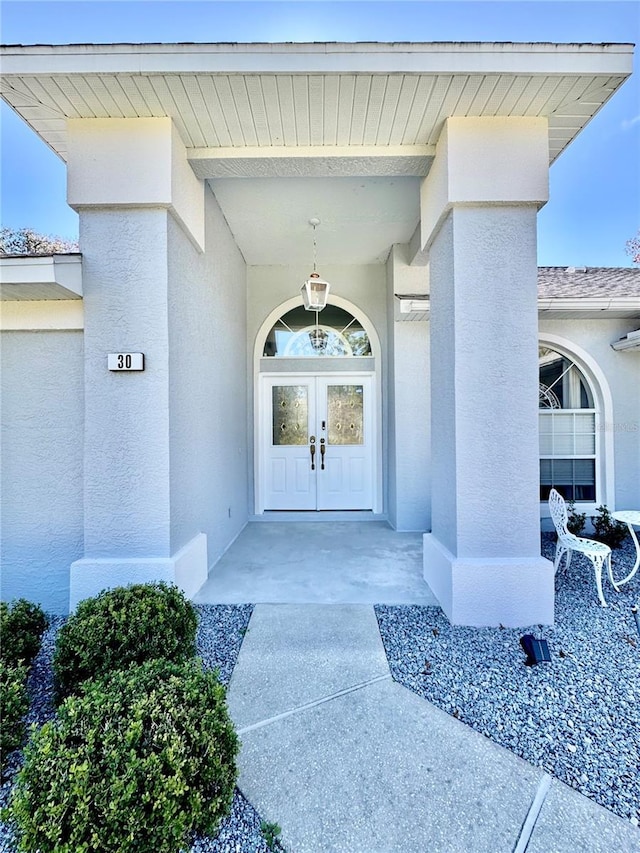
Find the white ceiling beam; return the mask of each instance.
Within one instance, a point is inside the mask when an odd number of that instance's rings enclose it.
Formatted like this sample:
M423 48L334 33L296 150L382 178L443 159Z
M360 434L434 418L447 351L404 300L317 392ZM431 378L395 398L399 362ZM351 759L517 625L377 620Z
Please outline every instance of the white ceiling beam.
M384 177L427 176L435 154L435 146L425 145L398 146L305 146L297 147L279 146L188 149L188 159L196 176L201 179L235 177Z

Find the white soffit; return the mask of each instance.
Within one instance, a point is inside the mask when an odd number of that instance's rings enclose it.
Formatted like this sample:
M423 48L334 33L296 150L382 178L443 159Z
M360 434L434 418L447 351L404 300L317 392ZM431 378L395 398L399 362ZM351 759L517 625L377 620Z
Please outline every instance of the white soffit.
M225 178L208 181L247 264L252 265L301 265L310 271L313 258L313 230L308 220L316 217L320 222L316 229L318 270L331 264L374 264L386 261L391 244L406 243L415 229L419 219L419 177L333 177L331 181L297 177L284 180L277 178L255 178L250 181Z
M394 321L422 321L429 320L430 316L430 298L429 294L395 294L394 309Z
M82 300L82 255L77 253L40 256L19 255L0 257L0 301Z
M629 351L633 350L640 351L640 330L637 330L629 333L628 334L612 344L612 348L617 351Z
M188 149L197 175L202 178L252 174L278 176L331 174L332 163L321 160L329 154L339 174L426 175L443 121L448 116L543 116L549 119L550 161L554 160L632 72L632 44L405 43L308 44L196 44L13 46L2 47L2 96L64 160L66 156L66 118L172 116ZM335 163L353 155L361 159L349 169ZM373 164L376 157L386 157L389 162Z

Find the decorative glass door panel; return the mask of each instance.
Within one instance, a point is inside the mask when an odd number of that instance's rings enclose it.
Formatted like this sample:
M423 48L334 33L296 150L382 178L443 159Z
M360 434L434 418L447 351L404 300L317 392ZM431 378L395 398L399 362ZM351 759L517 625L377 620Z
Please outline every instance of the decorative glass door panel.
M371 398L374 379L368 375L351 376L344 374L340 376L262 376L263 428L261 476L264 480L262 492L264 508L274 510L344 510L373 508L374 460L373 407Z
M315 510L317 501L315 479L310 464L310 424L315 421L315 386L313 380L305 377L295 378L277 378L269 380L268 387L264 388L268 412L267 416L266 445L262 475L265 481L267 509L292 509Z
M273 433L272 437L273 445L286 446L297 445L306 445L308 441L308 385L274 385L272 389L272 423Z
M364 440L363 418L364 414L364 406L363 387L360 383L349 385L328 385L327 390L327 416L328 434L327 438L330 445L362 445Z

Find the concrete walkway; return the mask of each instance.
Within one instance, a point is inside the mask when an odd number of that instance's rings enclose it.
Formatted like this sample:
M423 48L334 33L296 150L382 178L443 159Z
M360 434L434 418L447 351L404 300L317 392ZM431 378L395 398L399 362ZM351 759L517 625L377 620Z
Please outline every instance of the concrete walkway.
M639 853L640 833L634 827L489 740L391 680L373 608L365 605L293 605L256 605L229 688L229 707L242 741L239 787L264 819L281 825L281 839L288 853L488 853Z
M422 555L422 533L397 533L385 522L376 521L324 522L300 522L275 523L250 522L211 571L208 579L193 600L198 603L368 603L437 605L436 600L423 578Z

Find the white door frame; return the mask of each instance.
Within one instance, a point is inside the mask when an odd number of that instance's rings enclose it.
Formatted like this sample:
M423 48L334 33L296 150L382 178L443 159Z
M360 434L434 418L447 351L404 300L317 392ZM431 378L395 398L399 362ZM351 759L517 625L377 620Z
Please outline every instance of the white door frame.
M270 410L270 392L272 380L280 380L289 381L306 378L328 380L351 380L359 378L369 378L370 399L369 420L371 427L372 489L372 512L381 513L381 499L378 473L381 468L381 458L379 436L381 413L380 401L377 394L376 371L323 371L319 372L299 371L283 373L284 372L260 372L258 380L258 392L254 418L257 440L256 489L256 514L265 513L266 495L266 478L267 451L270 434L265 413ZM312 513L319 510L307 510Z
M348 311L359 320L368 335L375 367L373 385L375 394L373 415L374 419L375 446L374 467L374 514L383 514L383 461L382 456L383 440L383 397L382 380L383 370L381 342L375 327L367 316L358 307L348 300L332 293L328 302ZM263 461L260 422L262 402L260 398L261 393L260 370L265 339L267 335L280 316L301 303L300 296L295 296L286 300L272 310L261 324L254 341L253 362L254 385L253 390L253 458L254 480L254 511L257 516L263 514L265 501L262 491L264 480L262 469Z

